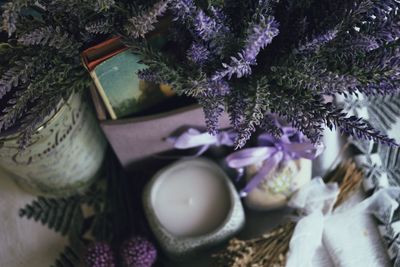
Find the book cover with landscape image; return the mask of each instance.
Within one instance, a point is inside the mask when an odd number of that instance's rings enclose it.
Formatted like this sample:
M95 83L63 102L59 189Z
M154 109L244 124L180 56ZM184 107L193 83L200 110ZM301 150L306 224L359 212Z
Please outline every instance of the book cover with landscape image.
M160 90L159 85L143 81L138 78L137 72L147 67L140 63L140 58L129 50L125 50L109 58L95 67L91 74L107 109L112 119L122 118L143 110L156 104L166 97Z

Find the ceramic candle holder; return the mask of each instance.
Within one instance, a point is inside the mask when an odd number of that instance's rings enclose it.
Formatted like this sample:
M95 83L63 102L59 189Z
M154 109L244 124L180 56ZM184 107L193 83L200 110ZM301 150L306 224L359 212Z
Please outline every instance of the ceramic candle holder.
M240 230L244 224L245 220L244 212L239 195L224 171L217 164L205 159L200 158L188 160L181 160L159 171L146 186L143 196L144 208L150 226L163 251L171 258L177 260L185 258L228 239Z

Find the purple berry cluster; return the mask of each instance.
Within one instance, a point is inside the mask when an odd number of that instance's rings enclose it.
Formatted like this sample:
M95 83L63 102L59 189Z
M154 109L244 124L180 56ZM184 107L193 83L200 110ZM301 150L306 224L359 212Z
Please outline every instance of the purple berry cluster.
M122 263L124 267L151 267L155 263L157 256L157 251L154 245L144 237L138 236L125 241L121 247L120 251L120 255ZM103 242L96 242L89 247L86 254L85 262L87 267L117 267L115 253L109 243Z
M104 242L98 242L90 246L87 252L86 259L86 263L87 267L116 267L114 253L111 247L108 243Z
M156 249L153 244L146 239L142 237L134 237L124 243L121 249L121 255L124 267L151 267L155 262L157 257L157 253Z

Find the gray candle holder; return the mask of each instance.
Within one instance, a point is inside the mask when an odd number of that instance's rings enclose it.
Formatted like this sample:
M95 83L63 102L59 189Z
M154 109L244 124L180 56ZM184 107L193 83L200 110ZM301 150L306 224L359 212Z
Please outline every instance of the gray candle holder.
M143 195L143 201L145 213L150 227L163 251L172 259L178 260L189 257L201 251L225 241L234 235L244 226L245 220L245 216L242 204L239 196L231 181L222 169L216 164L211 161L201 158L187 160L181 160L161 170L156 174L152 178L145 188ZM183 163L186 167L191 164L201 164L210 168L218 174L217 178L222 179L227 188L230 201L230 208L225 219L220 226L211 232L206 234L197 236L179 237L172 234L163 226L156 215L153 203L154 201L154 189L160 181L159 177L168 170L179 167Z

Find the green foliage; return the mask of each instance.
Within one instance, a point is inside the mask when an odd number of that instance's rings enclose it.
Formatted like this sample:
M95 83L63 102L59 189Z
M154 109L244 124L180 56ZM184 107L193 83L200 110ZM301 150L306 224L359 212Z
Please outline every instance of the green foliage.
M241 127L238 130L239 135L237 143L237 147L243 147L247 141L256 130L263 122L264 118L267 114L269 110L269 87L268 83L264 80L260 79L254 87L255 92L249 92L249 99L246 99L246 105L243 116L244 116Z
M63 53L69 57L73 56L77 56L79 52L79 48L81 47L81 43L77 42L70 34L64 31L59 27L48 26L41 28L37 29L29 33L23 35L17 40L21 45L28 46L35 46L35 45L54 48L60 53Z
M85 252L87 244L86 236L88 233L96 239L94 240L100 240L110 242L113 237L111 211L109 207L107 196L106 181L101 179L92 186L85 194L62 198L53 198L39 197L19 210L20 217L24 217L41 223L50 229L63 235L68 237L69 244L54 263L53 267L77 267L82 261L82 256ZM83 209L93 209L94 214L88 217L84 217ZM114 192L116 195L120 192Z
M133 36L135 38L141 37L144 38L145 34L155 29L154 24L158 22L158 17L162 16L165 12L167 10L168 4L171 0L162 0L157 2L154 6L147 10L131 18L129 18L125 26L125 30L129 36Z
M214 133L223 107L229 114L232 124L239 133L237 147L243 146L257 128L269 125L266 113L273 112L301 131L313 142L320 142L324 126L337 127L344 133L356 137L394 145L394 141L374 130L368 122L349 116L331 101L325 101L335 94L346 96L361 94L368 96L397 94L400 88L399 69L400 37L399 2L394 0L379 1L375 0L356 1L346 0L340 1L316 0L296 1L289 0L279 1L270 0L252 1L206 1L209 5L203 5L204 1L175 0L171 4L175 22L172 26L184 41L172 40L177 43L174 51L167 51L167 57L157 51L136 48L141 42L133 46L135 52L142 55L152 77L168 83L179 93L195 97L203 107L209 131ZM227 89L221 92L221 85Z
M88 23L85 27L85 29L88 33L93 34L108 34L112 32L113 31L112 24L109 19L99 19L99 20L91 22Z
M63 235L67 235L71 230L74 224L78 224L83 222L83 217L79 198L75 197L55 199L53 198L49 198L39 197L38 199L27 205L21 209L19 213L21 217L26 217L33 220L38 221L47 226L48 228L60 233Z
M7 2L3 7L3 12L2 16L3 20L3 30L7 31L10 35L14 33L17 29L16 24L20 15L21 10L25 7L27 7L30 5L34 4L36 2L33 0L13 0L15 1Z
M14 62L7 71L6 70L0 80L0 99L13 89L28 83L27 82L34 76L34 74L44 68L44 67L47 60L42 53L37 56L22 56L20 60Z
M0 134L12 128L20 127L22 148L43 118L50 113L60 100L67 98L73 91L85 89L88 78L80 63L79 55L82 50L113 35L122 35L127 43L149 68L146 73L156 81L170 84L177 94L193 97L203 106L210 132L218 130L218 117L224 110L229 113L233 127L240 133L236 145L243 146L257 128L268 127L270 132L276 132L267 115L272 111L301 131L312 141L319 142L324 126L340 126L342 130L351 135L392 143L382 135L370 130L364 122L351 119L337 107L332 107L335 103L325 104L326 96L341 94L345 96L363 94L367 96L397 93L400 85L399 74L399 59L400 31L399 2L395 0L343 0L339 1L317 0L251 0L247 1L225 0L135 0L83 0L18 0L6 2L3 8L3 28L9 32L8 44L12 47L12 52L0 60L0 100L7 102L0 114ZM169 25L163 28L168 45L160 50L150 47L142 38L152 30L163 14L167 14ZM58 65L63 66L52 72Z
M2 104L0 115L0 133L5 133L11 128L19 130L19 142L22 149L26 145L36 129L61 101L66 100L74 92L87 89L90 81L90 76L81 64L80 55L82 50L123 28L124 24L128 23L128 20L154 4L139 0L132 3L130 1L98 0L71 1L67 0L38 1L28 0L7 1L2 7L3 29L9 33L7 43L0 45L0 100Z
M56 259L55 264L50 267L75 267L80 266L81 262L82 264L82 259L81 255L82 254L77 251L75 251L72 247L68 246L66 246L63 252L59 255L58 259Z

